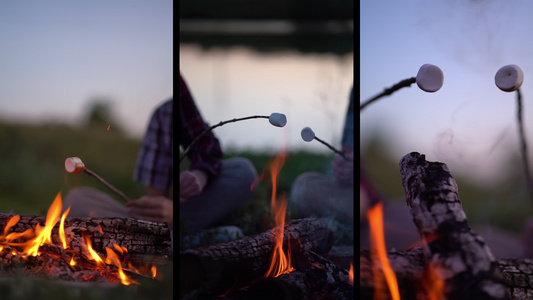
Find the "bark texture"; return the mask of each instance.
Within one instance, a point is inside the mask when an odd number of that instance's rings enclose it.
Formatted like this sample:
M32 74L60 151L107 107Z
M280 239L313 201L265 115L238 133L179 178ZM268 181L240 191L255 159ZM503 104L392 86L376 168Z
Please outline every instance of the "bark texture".
M219 295L229 291L235 291L264 277L271 263L276 238L280 233L281 228L279 226L255 236L246 237L240 240L214 245L209 247L187 250L180 253L180 293L186 294L192 291L201 295ZM333 234L324 221L312 218L292 220L284 226L283 247L285 254L289 248L293 261L304 259L304 251L312 251L318 253L325 253L331 248L333 240Z
M224 300L239 300L248 299L252 300L265 299L296 299L301 300L334 299L340 300L347 299L354 299L353 285L348 279L348 270L339 267L331 261L311 251L304 251L302 256L299 256L299 261L294 262L295 271L275 278L269 278L258 280L247 287L223 297Z
M393 251L388 252L388 259L392 268L396 275L401 295L401 299L409 299L411 298L424 299L425 289L421 279L427 275L426 262L421 248L417 248L412 251L399 252ZM496 262L503 275L503 281L511 299L533 299L533 260L529 259L497 259ZM360 250L360 295L361 299L373 299L373 294L375 286L384 288L383 292L387 293L388 289L386 286L382 272L378 272L377 276L378 284L374 282L374 273L372 269L372 253L368 250Z
M444 281L444 296L448 299L507 299L508 297L501 272L495 259L482 237L471 230L459 199L457 185L445 164L438 162L427 162L424 155L414 152L403 157L400 162L400 171L408 205L411 207L411 215L422 239L426 242L422 249L427 262Z
M170 255L171 243L170 230L166 224L162 223L157 223L129 218L88 218L74 217L65 219L65 232L69 239L77 238L81 239L84 234L88 235L95 251L106 254L105 247L113 248L113 243L126 247L131 255ZM47 218L43 216L21 215L19 222L9 229L9 232L22 232L28 229L33 228L38 224L43 227ZM9 214L0 214L0 224L1 232L3 232L7 222L14 216ZM52 238L54 243L59 244L58 230L59 226L59 221L55 226L52 232Z

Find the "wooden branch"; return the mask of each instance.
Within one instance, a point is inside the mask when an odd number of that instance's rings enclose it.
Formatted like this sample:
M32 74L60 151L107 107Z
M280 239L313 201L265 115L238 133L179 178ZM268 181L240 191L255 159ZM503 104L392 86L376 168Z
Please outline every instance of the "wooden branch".
M204 248L190 249L180 253L180 293L186 294L193 291L203 295L214 296L249 285L255 281L264 277L270 265L276 237L280 230L279 226L255 236L246 237L240 240L219 244ZM332 247L333 234L324 221L311 218L290 221L285 226L283 249L286 253L288 247L293 260L300 260L305 251L313 251L319 253L325 253Z
M423 247L426 260L444 281L444 294L447 299L506 299L507 295L501 272L495 259L482 237L472 231L469 226L459 198L457 185L445 164L438 162L427 162L424 155L414 152L403 157L400 162L400 171L404 188L406 192L407 202L411 208L411 214L421 237L426 243Z
M67 218L65 221L65 233L71 238L81 238L82 234L88 234L94 250L101 253L106 253L105 248L108 247L113 248L113 243L126 247L131 255L169 255L171 243L170 230L166 224L139 220L131 218ZM21 215L20 221L10 228L9 232L22 232L37 225L44 226L46 217L42 216L25 215ZM5 214L0 214L0 232L3 232L6 225L13 215ZM58 233L59 223L55 225L52 234L52 238L54 243L60 244Z

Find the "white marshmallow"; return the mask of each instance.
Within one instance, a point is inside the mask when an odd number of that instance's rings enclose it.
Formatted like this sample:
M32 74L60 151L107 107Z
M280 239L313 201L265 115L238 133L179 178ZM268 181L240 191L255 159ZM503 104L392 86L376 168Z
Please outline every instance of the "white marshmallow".
M523 82L524 76L523 71L517 65L511 64L512 65L507 65L503 67L498 70L495 76L495 83L499 89L503 90L501 91L511 92L519 89Z
M423 64L420 68L416 77L416 82L419 88L424 91L432 93L437 91L441 88L443 84L444 78L442 70L438 67L434 65L430 64Z
M279 127L283 127L286 125L287 121L286 117L284 114L278 113L272 113L269 117L269 122L273 125Z
M85 166L81 159L77 157L70 157L65 160L65 168L67 172L76 174L79 173L83 172L85 170Z
M310 127L304 127L301 132L301 136L304 141L308 142L312 141L315 137L315 133L313 131Z

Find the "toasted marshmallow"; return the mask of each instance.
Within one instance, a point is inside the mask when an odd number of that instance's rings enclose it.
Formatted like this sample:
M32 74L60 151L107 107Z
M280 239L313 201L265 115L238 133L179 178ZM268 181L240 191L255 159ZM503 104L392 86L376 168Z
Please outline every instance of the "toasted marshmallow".
M67 172L77 174L82 172L85 170L85 166L81 159L77 157L70 157L65 160L65 168Z

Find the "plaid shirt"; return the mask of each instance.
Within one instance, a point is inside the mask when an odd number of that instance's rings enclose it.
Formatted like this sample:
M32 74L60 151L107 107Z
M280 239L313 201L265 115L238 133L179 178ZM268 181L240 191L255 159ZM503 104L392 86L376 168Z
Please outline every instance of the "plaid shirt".
M203 120L197 108L185 82L180 74L179 120L179 143L185 150L193 140L209 127ZM187 155L191 161L190 169L199 169L206 172L210 180L219 174L221 166L223 154L219 142L211 131L199 140Z
M156 109L152 116L142 143L139 153L133 177L135 180L143 183L147 186L167 191L169 190L172 182L173 172L173 98L166 101Z

